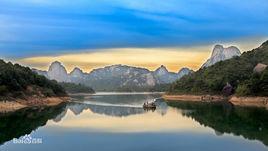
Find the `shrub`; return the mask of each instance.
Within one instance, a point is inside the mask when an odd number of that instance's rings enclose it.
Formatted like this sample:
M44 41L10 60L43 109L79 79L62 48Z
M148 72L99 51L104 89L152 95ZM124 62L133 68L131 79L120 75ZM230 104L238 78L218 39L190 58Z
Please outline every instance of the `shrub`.
M237 96L246 96L251 94L251 91L248 85L246 84L242 84L238 86L235 93L236 93Z

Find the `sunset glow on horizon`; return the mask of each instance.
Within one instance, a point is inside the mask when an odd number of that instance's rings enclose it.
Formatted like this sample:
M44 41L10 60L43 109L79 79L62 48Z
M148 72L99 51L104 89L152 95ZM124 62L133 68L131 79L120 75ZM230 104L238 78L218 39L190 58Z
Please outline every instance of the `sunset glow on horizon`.
M166 66L168 70L174 72L178 72L181 68L186 67L196 70L200 67L210 54L210 52L206 51L176 51L172 49L167 50L153 49L144 49L130 48L126 49L118 49L116 50L112 49L108 51L89 52L85 52L74 54L65 54L57 56L44 56L24 58L17 61L24 65L43 70L47 70L50 64L55 61L60 61L66 68L68 72L72 72L73 68L77 67L81 68L84 72L89 72L94 69L110 65L119 64L132 66L146 68L152 71L162 65Z
M13 62L19 63L23 65L42 70L48 70L50 64L55 61L60 61L64 65L68 72L71 72L75 67L79 67L81 69L85 72L89 72L94 69L103 67L111 65L119 64L132 66L146 68L153 71L162 65L166 66L169 71L174 72L178 72L182 67L187 67L193 70L198 70L205 61L210 57L213 45L203 45L205 46L183 47L175 47L153 48L112 48L108 49L84 50L72 50L76 53L61 53L56 55L31 56L10 60ZM241 52L247 51L257 47L264 41L264 38L258 38L254 40L247 39L242 42L238 41L230 43L223 43L224 47L228 47L232 45L237 46Z

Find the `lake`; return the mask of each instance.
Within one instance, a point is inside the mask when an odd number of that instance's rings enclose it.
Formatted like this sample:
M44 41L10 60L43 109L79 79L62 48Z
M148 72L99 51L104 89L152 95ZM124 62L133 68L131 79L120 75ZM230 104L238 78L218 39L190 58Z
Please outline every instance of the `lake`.
M99 93L93 96L87 95L81 95L73 96L72 102L60 106L25 109L12 113L4 114L0 114L0 151L45 151L50 150L81 151L85 150L108 151L146 151L150 150L159 151L167 150L194 151L264 151L268 151L268 111L260 108L251 108L235 107L230 104L222 102L218 103L206 103L176 102L167 103L160 99L160 94L136 93L131 94L125 93ZM147 101L152 101L156 98L157 106L157 110L144 110L141 105Z

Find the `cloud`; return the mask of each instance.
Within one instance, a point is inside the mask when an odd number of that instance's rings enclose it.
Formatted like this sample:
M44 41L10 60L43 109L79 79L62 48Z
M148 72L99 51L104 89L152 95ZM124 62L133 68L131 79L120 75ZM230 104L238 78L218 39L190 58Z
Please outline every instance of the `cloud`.
M171 71L177 72L181 68L187 66L194 69L198 69L210 53L206 51L200 51L200 49L208 49L204 47L202 48L184 48L179 50L172 48L146 48L148 49L134 48L110 49L100 51L79 53L75 54L67 54L56 56L44 56L24 58L16 61L20 63L34 68L46 70L51 62L56 61L56 60L62 62L66 66L69 73L73 68L77 66L88 72L95 68L101 67L114 64L124 64L134 66L144 67L149 69L154 70L163 64L167 66ZM187 50L191 49L192 51Z
M4 24L0 24L0 48L1 56L10 58L27 57L39 55L54 55L66 53L73 53L78 50L82 49L119 48L141 48L174 47L208 45L218 41L223 42L229 42L250 37L267 37L268 33L267 29L268 23L268 5L266 0L259 0L253 1L247 0L242 3L238 0L227 1L217 0L210 0L206 1L200 0L169 0L165 1L161 0L94 0L90 1L84 0L71 1L63 0L54 1L50 0L27 0L23 1L15 0L2 0L0 3L0 22Z
M144 48L113 48L91 49L71 50L67 50L63 52L59 51L55 51L56 55L41 55L37 52L37 56L27 56L22 58L16 59L11 59L10 61L22 64L26 66L43 70L48 70L49 65L54 61L59 61L63 63L66 67L69 72L73 70L74 67L78 67L82 69L87 72L89 72L93 69L115 64L123 64L132 66L143 67L153 71L161 65L165 65L171 71L176 72L183 67L188 67L195 70L199 69L202 64L208 59L211 54L212 48L214 47L214 43L210 45L191 46L181 47L166 47ZM251 50L260 46L268 37L262 38L255 37L253 38L245 38L229 42L217 41L216 44L221 44L226 47L233 46L237 46L242 52Z

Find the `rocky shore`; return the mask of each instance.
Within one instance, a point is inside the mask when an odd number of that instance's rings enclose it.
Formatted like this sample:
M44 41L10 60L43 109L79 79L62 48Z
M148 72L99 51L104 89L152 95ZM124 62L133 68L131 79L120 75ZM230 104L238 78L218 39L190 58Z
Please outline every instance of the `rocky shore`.
M192 101L196 102L197 100L197 102L202 101L206 102L213 101L221 101L226 100L226 97L214 95L165 95L161 96L166 100L171 101Z
M264 108L268 109L268 97L238 97L236 96L226 97L214 95L164 95L161 97L167 101L184 101L203 102L208 102L225 101L223 100L228 101L234 105L241 106L261 107L266 107Z
M45 106L55 106L68 101L69 99L69 97L29 97L25 99L14 99L10 100L10 99L5 100L1 100L0 103L0 113L4 113L11 112L24 108L28 107Z
M235 105L242 106L249 106L262 107L266 107L264 108L268 109L268 97L238 97L234 96L230 98L229 101L230 102Z

